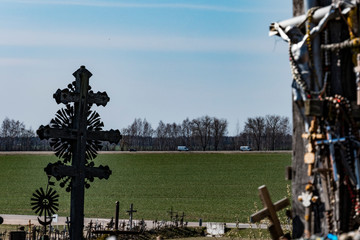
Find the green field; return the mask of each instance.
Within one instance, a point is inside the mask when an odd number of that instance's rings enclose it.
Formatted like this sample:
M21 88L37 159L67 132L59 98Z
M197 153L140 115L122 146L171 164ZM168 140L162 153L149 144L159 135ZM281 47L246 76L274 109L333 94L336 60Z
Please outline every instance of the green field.
M113 173L108 180L100 180L96 179L86 191L85 202L85 217L98 217L111 218L114 214L116 201L120 201L120 218L128 218L126 211L132 202L137 212L133 217L137 219L149 219L168 220L171 207L180 214L185 211L186 221L197 221L201 218L205 221L218 221L235 222L237 217L242 222L248 222L249 215L255 210L254 203L261 207L257 188L263 184L268 186L273 202L287 196L287 185L291 183L284 180L285 166L291 165L291 155L287 153L236 153L232 154L212 153L165 153L153 154L128 154L108 154L100 155L95 160L95 165L109 165ZM41 187L46 188L47 177L43 170L48 163L57 161L56 156L46 155L0 155L0 214L34 214L30 206L30 199L34 191ZM58 214L62 216L69 216L70 195L56 183L55 189L60 193L60 209Z

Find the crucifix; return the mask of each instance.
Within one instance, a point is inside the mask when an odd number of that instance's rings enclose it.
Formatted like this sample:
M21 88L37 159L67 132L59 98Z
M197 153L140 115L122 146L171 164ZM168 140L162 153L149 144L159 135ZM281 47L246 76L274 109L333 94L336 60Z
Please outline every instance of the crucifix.
M133 204L130 205L130 210L126 211L129 213L129 227L131 231L132 229L133 214L133 213L137 212L137 210L133 210Z
M284 235L281 226L280 222L277 216L276 212L281 210L290 205L288 198L285 198L273 204L270 197L269 193L265 185L258 187L260 197L264 206L264 209L263 209L258 212L251 215L250 218L251 223L259 222L266 217L270 220L271 224L268 229L271 235L272 239L278 239L282 236Z
M95 177L108 179L111 174L111 171L108 166L104 166L94 167L94 160L102 146L101 141L108 141L111 143L118 143L121 138L119 130L102 131L103 124L98 113L94 111L90 110L93 104L105 106L110 99L105 92L100 92L94 93L89 85L89 78L93 75L83 65L72 75L77 79L64 90L58 89L53 96L58 104L63 103L66 107L58 111L55 118L51 120L50 124L46 126L40 126L37 132L40 139L49 139L50 145L54 150L56 156L63 159L63 162L51 163L44 169L49 176L53 176L58 180L62 180L59 186L64 187L67 185L66 190L71 193L70 240L82 239L83 235L84 215L84 189L90 187L89 182L93 181Z

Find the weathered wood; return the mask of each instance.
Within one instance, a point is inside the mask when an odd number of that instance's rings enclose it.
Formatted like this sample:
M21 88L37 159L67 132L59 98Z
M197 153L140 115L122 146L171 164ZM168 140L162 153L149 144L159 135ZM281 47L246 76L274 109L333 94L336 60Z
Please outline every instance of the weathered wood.
M281 226L280 222L277 216L276 212L284 208L290 204L289 200L286 198L279 201L274 204L272 202L268 191L265 185L258 187L260 197L264 206L264 209L256 213L251 215L250 220L252 222L258 222L265 218L265 217L269 218L270 222L271 222L271 226L269 229L272 239L278 239L282 236L284 235Z
M119 201L116 201L116 205L115 218L115 231L118 231L119 223Z
M253 223L258 222L270 215L269 209L265 208L255 213L250 216L250 222ZM276 212L281 210L285 208L290 205L290 202L288 198L284 198L274 203L274 208Z
M293 169L292 178L292 196L296 196L292 198L292 214L294 218L300 218L301 221L294 221L293 226L294 231L293 238L298 238L302 237L303 232L304 212L304 208L297 198L303 191L309 179L307 172L308 168L304 162L305 146L306 140L302 138L302 134L305 132L303 115L301 107L296 103L292 100L293 125L292 144L292 171ZM304 0L293 0L293 17L305 14L304 7Z
M293 0L293 15L294 17L297 16L304 14L304 0Z

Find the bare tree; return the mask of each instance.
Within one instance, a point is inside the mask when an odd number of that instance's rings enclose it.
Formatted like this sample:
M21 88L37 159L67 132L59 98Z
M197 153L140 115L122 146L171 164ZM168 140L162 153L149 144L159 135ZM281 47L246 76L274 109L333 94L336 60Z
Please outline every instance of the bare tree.
M219 119L215 117L214 117L212 121L212 135L214 139L214 147L216 152L218 149L219 144L224 135L228 134L227 133L227 128L228 124L226 119Z
M281 138L282 138L288 134L289 130L289 119L286 117L281 117L278 115L266 115L265 118L266 125L265 129L267 137L268 142L271 150L275 150L276 144L276 142L281 140Z
M158 149L161 150L165 150L163 149L165 144L166 138L166 125L162 122L164 121L160 121L157 128L156 127L155 134L157 138Z
M35 146L32 146L32 141L35 136L35 132L31 129L26 129L25 124L22 122L14 120L10 120L9 118L5 118L2 123L1 126L0 132L1 142L1 149L6 150L4 151L17 150L30 150Z
M197 137L200 141L203 151L205 151L209 143L211 135L211 131L212 119L208 116L203 116L203 117L192 120L192 129L193 135Z
M245 133L251 136L254 141L256 145L256 149L258 150L262 149L261 148L262 139L265 134L265 118L263 117L256 117L254 118L248 118L246 122L245 121L244 133Z
M189 147L191 143L192 129L192 122L188 119L190 118L187 118L182 122L181 126L182 144Z
M123 151L130 146L131 146L131 142L130 144L131 139L130 132L129 133L129 128L123 128L121 131L122 135L122 138L120 142L120 147L122 151Z
M122 130L124 136L123 137L123 141L122 146L128 145L131 148L138 148L142 150L149 147L152 144L151 141L154 131L152 128L150 123L145 119L141 120L140 118L135 118L132 124L127 127L127 128Z

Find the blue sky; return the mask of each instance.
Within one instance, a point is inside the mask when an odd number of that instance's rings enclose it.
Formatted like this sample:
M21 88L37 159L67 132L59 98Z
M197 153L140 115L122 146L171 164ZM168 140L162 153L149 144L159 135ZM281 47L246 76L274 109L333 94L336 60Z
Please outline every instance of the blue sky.
M166 123L179 123L186 118L192 119L206 115L227 119L229 123L229 135L235 135L237 123L242 131L245 120L249 117L262 116L269 114L277 114L291 118L291 77L287 53L287 44L277 37L268 37L268 27L271 22L290 18L292 13L292 1L274 0L255 1L251 0L120 0L116 1L64 0L0 0L0 80L2 90L0 96L0 122L6 117L24 122L26 126L35 130L42 124L47 124L61 106L56 104L51 95L59 88L63 89L74 80L72 73L84 64L93 74L90 83L94 91L106 91L111 99L106 107L96 107L105 125L105 129L127 127L136 118L146 118L156 128L160 120Z

